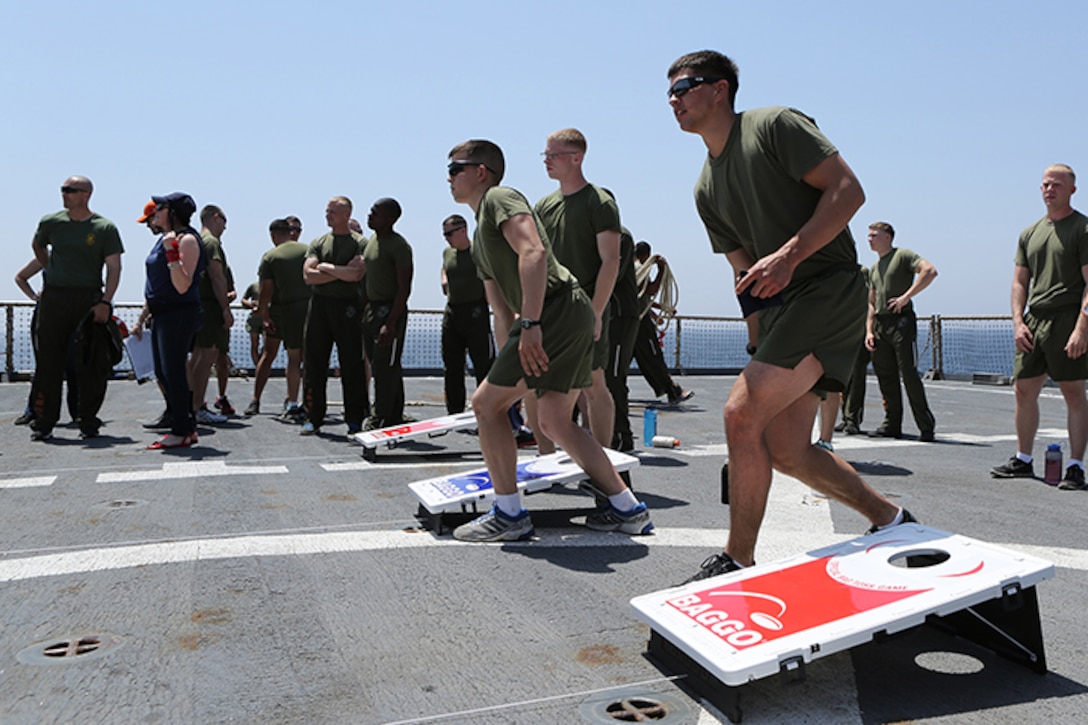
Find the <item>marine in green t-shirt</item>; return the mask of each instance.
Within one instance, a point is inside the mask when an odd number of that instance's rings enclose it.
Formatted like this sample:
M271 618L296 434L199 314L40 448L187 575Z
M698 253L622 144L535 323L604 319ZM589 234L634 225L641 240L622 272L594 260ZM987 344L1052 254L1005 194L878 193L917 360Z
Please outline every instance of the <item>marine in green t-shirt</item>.
M59 418L61 391L69 344L78 327L90 318L98 325L107 324L112 313L112 302L120 280L123 246L116 225L88 208L94 185L85 176L71 176L61 186L64 210L41 218L32 241L32 248L36 259L45 273L38 309L36 334L38 340L33 404L35 419L32 423L32 440L48 441ZM105 396L111 364L88 358L77 348L76 358L80 369L77 409L81 435L90 438L98 436L101 423L97 415ZM102 269L106 271L104 283Z
M736 295L745 297L744 308L763 307L748 314L759 322L756 352L733 386L724 410L730 464L723 474L731 506L731 525L725 550L707 559L689 582L723 574L752 565L773 466L864 514L876 526L889 526L914 519L867 485L850 466L825 459L835 453L812 447L811 435L823 391L841 390L849 378L864 331L866 300L854 243L846 224L865 200L861 184L836 149L809 117L794 109L778 107L737 111L734 106L740 76L736 64L724 54L709 50L684 54L668 68L668 102L681 130L699 135L709 151L695 189L696 206L715 252L724 253L733 268Z
M368 241L363 256L366 268L363 284L366 306L363 319L364 343L374 383L375 394L371 417L367 424L370 429L392 426L403 422L404 395L403 372L401 361L407 327L408 300L411 290L414 269L410 244L394 228L402 213L399 203L391 198L382 198L372 204L366 223L375 233Z
M489 371L495 354L489 311L483 284L472 258L471 243L467 230L467 221L458 213L443 220L443 235L448 245L443 249L441 273L442 289L447 298L442 318L441 345L444 375L444 389L447 413L456 414L464 411L466 402L465 377L466 353L471 360L477 386L482 383Z
M1044 172L1040 189L1047 215L1021 232L1017 247L1011 293L1014 346L1015 428L1018 432L1017 450L1007 463L991 468L991 475L998 478L1035 477L1032 454L1038 419L1038 398L1048 378L1057 383L1067 404L1070 461L1059 487L1063 490L1088 490L1083 464L1088 436L1088 407L1085 403L1085 381L1088 377L1088 293L1088 218L1072 207L1071 198L1076 190L1076 174L1068 164L1052 164Z
M482 276L494 314L501 348L488 375L473 396L480 441L496 495L495 504L488 513L455 529L454 538L466 541L524 540L534 534L530 514L522 507L516 480L517 448L507 415L510 406L532 389L536 390L539 424L587 474L607 499L607 505L587 517L588 528L645 535L653 529L647 509L626 486L600 445L570 418L580 390L591 382L586 356L592 344L594 315L591 303L569 271L555 260L547 235L526 199L518 191L500 186L506 164L500 147L487 140L472 140L456 145L449 154L448 177L454 200L469 205L476 214L477 225L472 244L473 258Z
M912 299L929 286L938 273L934 266L912 250L893 247L894 228L886 222L875 222L869 226L868 239L871 248L879 257L869 271L869 309L867 319L866 346L872 354L872 362L884 402L885 418L881 425L869 435L898 438L902 432L903 405L900 384L901 377L918 430L920 440L930 442L935 439L935 418L928 404L918 368L917 343L917 324Z

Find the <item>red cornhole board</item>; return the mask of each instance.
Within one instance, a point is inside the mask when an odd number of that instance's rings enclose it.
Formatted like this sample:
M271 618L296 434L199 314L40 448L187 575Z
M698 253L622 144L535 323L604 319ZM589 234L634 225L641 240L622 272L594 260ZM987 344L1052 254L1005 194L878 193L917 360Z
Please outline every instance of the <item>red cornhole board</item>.
M927 622L947 628L1044 674L1046 669L1035 584L1054 575L1053 563L987 543L916 524L907 524L773 563L643 595L630 600L636 614L652 628L648 654L671 671L688 672L691 687L719 706L734 723L741 719L737 686L778 673L800 677L806 663Z

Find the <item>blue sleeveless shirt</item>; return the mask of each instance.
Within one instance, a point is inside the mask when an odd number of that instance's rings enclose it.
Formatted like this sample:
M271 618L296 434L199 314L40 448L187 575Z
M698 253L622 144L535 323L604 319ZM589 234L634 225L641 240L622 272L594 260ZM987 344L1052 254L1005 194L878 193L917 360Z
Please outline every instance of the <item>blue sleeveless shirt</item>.
M196 237L199 248L199 257L197 266L192 275L192 284L184 294L178 292L172 283L170 270L167 266L167 261L163 244L164 235L157 240L145 262L146 270L145 296L150 312L154 315L156 308L161 309L174 306L200 306L200 282L207 266L206 253L199 233L190 227L180 231L179 236L186 233L192 234Z

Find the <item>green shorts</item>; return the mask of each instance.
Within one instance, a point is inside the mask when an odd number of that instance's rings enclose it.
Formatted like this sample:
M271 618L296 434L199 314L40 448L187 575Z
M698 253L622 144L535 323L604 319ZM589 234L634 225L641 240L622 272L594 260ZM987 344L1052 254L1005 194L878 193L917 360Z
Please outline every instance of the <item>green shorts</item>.
M229 348L229 330L223 328L223 316L222 309L217 302L203 304L203 312L204 318L202 328L196 333L193 344L193 348L216 348L222 352L227 352Z
M784 305L765 309L760 312L760 331L754 360L784 368L792 369L810 354L814 354L824 368L824 375L812 388L818 393L843 391L850 377L858 351L865 334L867 310L867 290L858 268L830 271L787 288Z
M522 330L517 323L512 327L506 344L498 353L487 376L488 383L505 387L514 387L522 378L539 396L547 391L565 393L571 390L590 387L592 383L590 360L595 316L589 299L578 285L555 292L545 300L541 321L544 349L549 358L548 369L541 377L526 376L521 364L518 346Z
M247 319L246 326L248 332L252 335L259 335L263 333L263 318L252 312Z
M281 340L286 349L299 349L303 347L305 326L309 304L309 300L305 299L285 304L270 306L269 315L275 328L275 334L271 336Z
M1033 336L1033 350L1027 353L1017 350L1014 357L1013 379L1032 378L1047 374L1055 381L1088 380L1088 354L1074 360L1069 358L1064 349L1080 315L1078 307L1035 315L1028 311L1023 318Z

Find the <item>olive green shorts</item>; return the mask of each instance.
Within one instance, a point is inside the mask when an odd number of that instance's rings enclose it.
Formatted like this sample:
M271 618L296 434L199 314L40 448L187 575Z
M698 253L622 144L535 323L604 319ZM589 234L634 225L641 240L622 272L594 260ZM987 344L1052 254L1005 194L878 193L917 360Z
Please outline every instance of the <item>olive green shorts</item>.
M1081 313L1079 307L1045 314L1034 315L1030 312L1025 314L1024 319L1033 336L1033 350L1027 353L1017 350L1014 357L1013 379L1032 378L1047 374L1055 381L1088 380L1088 355L1084 355L1074 360L1069 358L1064 349Z
M203 327L196 333L193 344L193 348L216 348L222 352L227 352L229 348L229 330L223 328L223 310L217 301L212 302L203 304Z
M858 269L834 270L787 288L784 305L765 309L760 312L760 331L754 360L791 370L810 354L814 355L824 368L824 375L812 388L818 394L843 391L850 377L858 351L865 334L867 310L867 290Z
M270 306L269 315L275 328L275 338L282 340L285 349L299 349L303 347L305 326L308 310L309 300L302 300L290 303Z
M591 371L603 370L607 369L610 357L610 351L608 329L609 327L607 310L606 312L600 338L594 342L591 354Z
M524 378L529 388L535 390L538 396L547 391L565 393L571 390L590 387L592 383L590 363L595 316L589 299L578 285L569 288L555 292L545 300L541 318L544 350L548 356L548 370L539 377L527 376L522 368L518 347L522 330L517 323L511 328L507 342L497 355L487 377L488 383L511 388Z
M263 318L255 313L251 313L247 319L246 326L247 330L251 335L254 334L258 335L263 334Z

